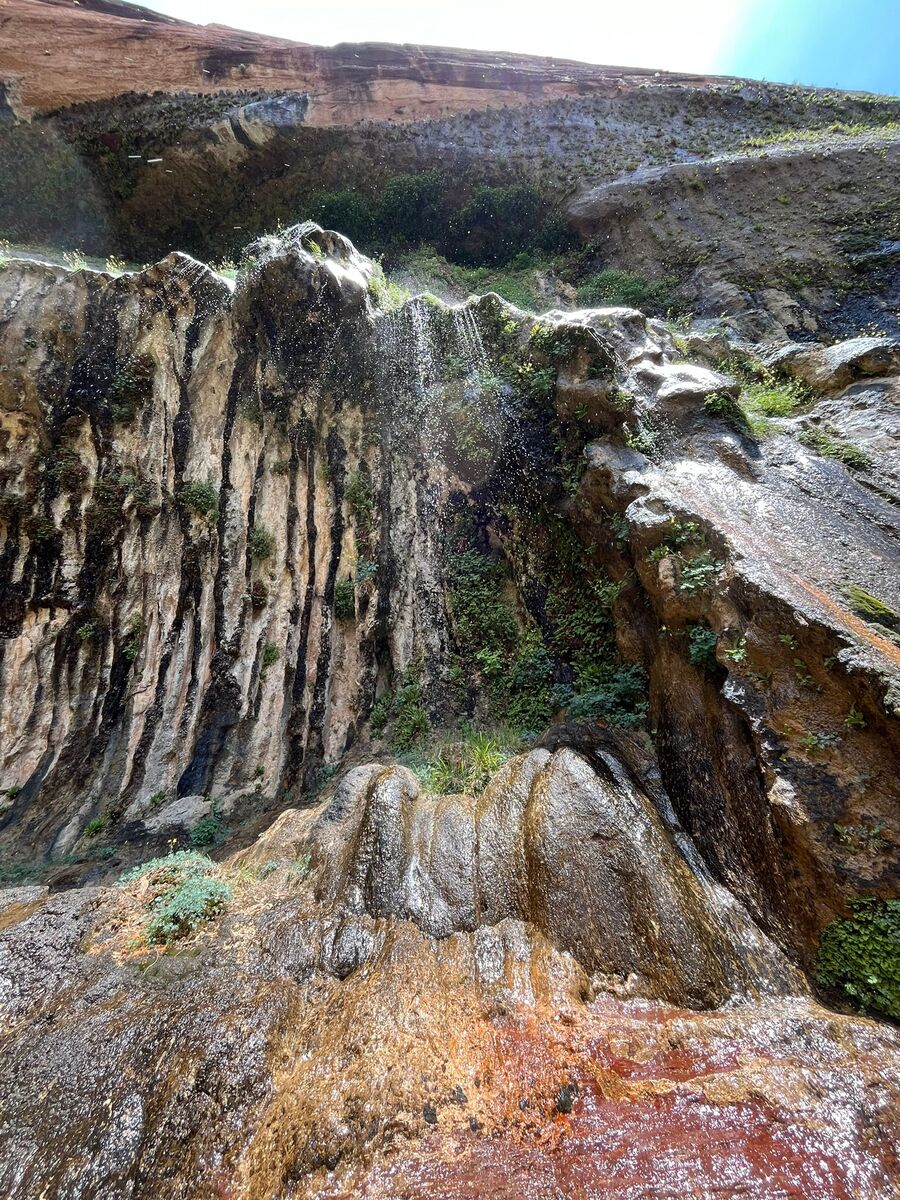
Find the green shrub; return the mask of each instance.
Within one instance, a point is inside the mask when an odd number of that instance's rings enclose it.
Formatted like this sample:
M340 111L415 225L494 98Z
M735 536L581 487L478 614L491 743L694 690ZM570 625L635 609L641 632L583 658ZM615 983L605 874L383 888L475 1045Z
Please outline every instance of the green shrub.
M255 559L262 560L272 557L275 547L275 536L262 525L255 525L250 532L248 542L251 554Z
M430 724L423 706L421 686L417 679L408 672L398 691L393 706L394 721L391 736L392 745L398 750L409 750L429 733Z
M636 308L656 315L664 315L673 305L673 280L667 279L651 282L637 275L614 269L607 269L597 273L582 283L577 290L578 304L585 306L620 306Z
M370 725L372 733L376 736L380 736L384 731L389 720L393 704L393 693L387 691L375 701L370 716Z
M833 921L823 930L819 942L816 976L820 988L841 992L855 1007L900 1020L900 900L883 900L872 897L860 897L850 901L851 917Z
M119 885L124 886L148 876L157 893L149 904L144 929L144 937L148 944L166 944L189 934L201 923L222 911L231 898L231 889L225 881L217 877L219 867L207 857L194 851L181 851L152 860L126 871L118 880Z
M715 653L718 639L717 633L705 624L695 624L689 627L689 656L690 662L705 669L712 670L718 665Z
M184 483L179 492L179 499L186 508L197 515L208 519L217 515L219 506L219 495L217 489L207 482L195 481Z
M573 694L568 704L568 718L574 721L601 721L611 726L624 727L638 727L646 722L648 709L646 675L639 665L618 665L608 664L598 672L600 679L593 688Z
M228 835L229 829L222 821L215 805L211 814L198 820L190 831L189 840L192 847L199 848L216 846L222 843Z
M444 180L437 171L412 174L400 174L389 179L374 206L375 229L384 242L401 241L414 245L424 241L433 241L439 236L444 224L443 205Z
M356 616L355 593L355 586L353 580L347 579L338 582L335 586L334 597L334 614L337 620L351 620Z
M372 203L357 192L349 189L316 193L304 206L307 217L327 229L339 231L359 245L367 243L375 231L376 215Z
M469 263L506 263L527 247L534 245L539 236L540 194L535 186L514 184L506 187L481 186L477 188L469 199L449 218L448 243L452 258Z

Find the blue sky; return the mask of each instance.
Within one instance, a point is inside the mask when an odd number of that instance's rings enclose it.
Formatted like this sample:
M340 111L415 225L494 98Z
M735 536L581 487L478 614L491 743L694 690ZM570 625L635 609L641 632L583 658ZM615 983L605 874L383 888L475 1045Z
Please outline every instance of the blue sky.
M720 48L718 68L722 72L772 80L830 85L900 95L900 0L749 0L739 6L744 10L740 25L727 45Z
M318 44L371 40L505 50L578 59L587 62L727 74L900 94L900 0L551 0L449 0L331 0L321 4L302 4L289 0L143 0L151 6L187 20L218 23Z

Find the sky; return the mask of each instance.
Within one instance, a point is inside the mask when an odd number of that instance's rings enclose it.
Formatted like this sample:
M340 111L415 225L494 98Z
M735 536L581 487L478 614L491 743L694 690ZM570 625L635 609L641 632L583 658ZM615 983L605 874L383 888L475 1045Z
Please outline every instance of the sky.
M900 94L900 0L542 0L384 0L333 0L309 5L286 0L143 0L148 6L186 20L217 23L321 45L345 41L386 41L500 50L576 59L591 63L746 76L754 78Z

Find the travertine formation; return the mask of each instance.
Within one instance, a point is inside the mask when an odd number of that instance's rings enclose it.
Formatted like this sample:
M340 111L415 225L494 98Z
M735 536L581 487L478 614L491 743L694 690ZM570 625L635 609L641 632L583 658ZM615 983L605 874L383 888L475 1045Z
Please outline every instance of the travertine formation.
M235 286L185 255L121 276L11 262L0 274L3 631L0 690L4 857L20 863L40 857L63 893L33 886L2 894L0 945L5 1141L0 1187L14 1196L145 1197L477 1194L475 1180L526 1177L533 1196L620 1179L623 1196L642 1186L704 1196L702 1179L610 1149L616 1124L652 1145L700 1144L711 1170L758 1195L890 1196L898 1074L893 1032L818 1008L806 983L820 931L859 892L888 896L896 886L899 653L895 634L898 345L883 337L835 346L751 347L697 327L683 340L631 308L527 315L489 295L451 309L422 296L390 308L380 274L342 235L306 225L252 244ZM403 754L461 722L538 721L524 750L457 795ZM164 919L166 864L111 888L123 867L195 837L204 820L231 828L220 866L198 864L202 922L155 936L145 922ZM813 387L803 413L755 433L735 415L736 365L757 358ZM865 453L846 464L823 451L866 428Z

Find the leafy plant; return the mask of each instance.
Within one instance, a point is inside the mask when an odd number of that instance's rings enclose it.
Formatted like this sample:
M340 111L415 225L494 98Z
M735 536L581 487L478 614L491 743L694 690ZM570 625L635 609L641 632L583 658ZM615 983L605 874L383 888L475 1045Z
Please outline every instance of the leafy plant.
M217 489L207 482L191 481L184 484L179 491L179 498L183 505L198 516L208 519L217 515L219 507L219 495Z
M707 550L695 558L684 562L680 571L678 584L679 590L690 595L694 595L710 588L716 577L723 569L724 563L714 559L711 551Z
M738 664L745 662L747 657L747 642L746 637L740 637L733 646L723 650L723 656L729 661Z
M866 729L866 722L862 712L852 705L843 723L850 729Z
M698 623L689 627L689 656L690 662L707 670L714 670L718 664L715 652L718 640L716 632L707 625Z
M270 558L275 548L275 536L262 525L254 525L249 535L248 542L251 554L255 559L262 560Z
M364 584L373 580L377 577L378 569L377 563L364 559L360 559L357 564L355 577L357 583Z
M104 813L91 819L85 826L83 832L83 836L88 839L92 839L105 829L108 822L108 818Z
M808 732L799 738L799 744L809 751L814 752L820 750L833 748L839 744L840 740L838 735L826 732Z
M214 804L211 813L197 821L192 828L189 835L189 841L192 847L199 848L216 846L225 840L229 832L228 828L222 820L218 804Z
M351 620L356 616L355 587L352 578L336 582L334 593L334 614L337 620Z
M148 904L143 933L148 945L166 944L188 935L200 924L220 912L231 899L231 888L219 875L219 867L207 857L194 851L179 851L162 858L157 858L126 871L118 880L119 886L127 887L138 880L148 880L153 895Z
M850 917L833 921L822 932L819 942L816 977L820 987L841 992L855 1007L900 1020L900 900L884 900L871 897L859 897L849 901Z
M836 822L833 827L836 835L841 844L854 853L876 853L885 849L891 844L883 835L884 827L883 821L872 825L861 823L854 825L843 825Z

